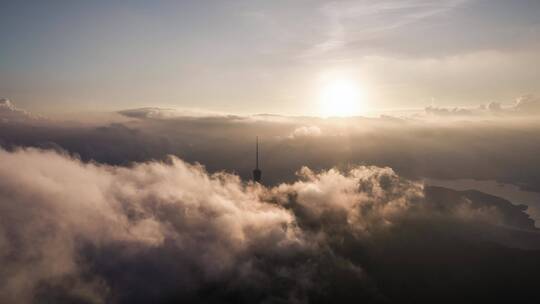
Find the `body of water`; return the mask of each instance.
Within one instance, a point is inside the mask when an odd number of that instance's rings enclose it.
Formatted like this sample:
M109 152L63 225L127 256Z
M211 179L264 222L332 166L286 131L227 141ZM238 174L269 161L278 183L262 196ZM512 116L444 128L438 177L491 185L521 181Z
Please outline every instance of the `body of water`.
M439 186L461 191L472 189L503 198L515 204L523 204L528 206L527 212L535 221L535 225L538 227L540 223L540 192L535 192L525 191L514 185L510 184L498 183L500 182L489 180L479 180L467 179L449 180L429 179L425 179L424 182L426 185Z

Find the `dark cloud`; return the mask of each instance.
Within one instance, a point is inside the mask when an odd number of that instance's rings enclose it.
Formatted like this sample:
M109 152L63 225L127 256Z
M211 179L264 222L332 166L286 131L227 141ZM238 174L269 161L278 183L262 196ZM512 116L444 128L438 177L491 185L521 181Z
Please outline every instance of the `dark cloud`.
M127 117L136 118L159 119L166 119L178 117L184 117L191 116L195 117L208 116L223 116L223 114L209 112L209 111L184 110L180 111L175 109L169 109L154 107L144 107L146 108L131 109L120 111L118 113Z
M139 163L129 167L115 167L83 162L55 152L35 149L19 149L13 152L0 150L0 279L4 282L0 288L0 301L5 302L32 303L140 303L199 302L206 303L359 302L453 302L469 298L489 300L505 297L538 299L533 278L540 273L539 250L525 251L516 248L538 249L540 243L538 231L520 206L475 192L458 192L442 188L425 188L421 184L402 178L389 168L355 167L346 171L332 170L317 172L303 167L296 182L269 188L243 183L237 176L224 173L208 174L200 165L191 165L173 157L164 162Z

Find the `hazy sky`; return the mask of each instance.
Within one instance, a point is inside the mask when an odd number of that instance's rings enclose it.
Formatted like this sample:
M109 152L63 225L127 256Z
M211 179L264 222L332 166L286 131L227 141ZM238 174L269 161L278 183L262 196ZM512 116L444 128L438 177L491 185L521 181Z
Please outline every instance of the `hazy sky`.
M540 0L514 0L306 1L52 1L5 1L0 4L0 95L31 111L45 113L72 111L101 111L147 106L181 107L240 113L316 114L322 86L337 79L353 82L360 92L364 109L418 108L431 104L449 106L474 105L491 101L507 103L520 95L539 92L540 40Z

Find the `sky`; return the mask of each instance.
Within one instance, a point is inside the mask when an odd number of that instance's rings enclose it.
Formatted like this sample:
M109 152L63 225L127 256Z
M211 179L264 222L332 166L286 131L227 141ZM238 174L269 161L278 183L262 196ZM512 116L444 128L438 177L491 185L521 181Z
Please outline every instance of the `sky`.
M540 74L536 68L540 63L540 2L533 0L493 0L315 1L53 1L2 2L0 13L0 95L33 112L43 114L92 111L107 111L150 106L196 109L239 114L270 113L293 115L320 115L326 88L345 81L354 87L355 114L363 114L371 111L420 108L430 105L443 106L468 106L494 101L508 105L521 95L538 93Z

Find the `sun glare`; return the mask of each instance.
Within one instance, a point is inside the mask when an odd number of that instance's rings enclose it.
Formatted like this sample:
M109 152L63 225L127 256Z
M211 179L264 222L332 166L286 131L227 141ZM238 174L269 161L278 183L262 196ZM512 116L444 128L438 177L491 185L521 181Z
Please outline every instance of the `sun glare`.
M364 111L364 98L363 93L364 93L358 85L352 81L348 80L335 80L328 83L322 87L320 98L321 107L320 108L321 115L326 116L350 116L357 115Z

